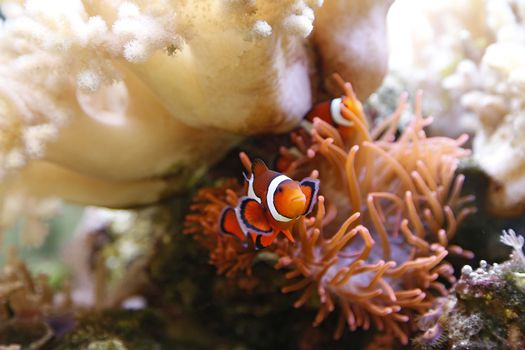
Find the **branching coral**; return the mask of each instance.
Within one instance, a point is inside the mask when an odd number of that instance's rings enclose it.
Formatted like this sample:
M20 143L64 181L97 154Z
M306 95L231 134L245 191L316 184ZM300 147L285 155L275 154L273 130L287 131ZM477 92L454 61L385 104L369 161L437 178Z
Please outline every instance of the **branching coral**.
M325 5L317 26L313 20L323 4L320 0L256 1L242 0L200 1L80 1L6 1L1 2L4 18L0 30L0 122L2 126L0 148L0 174L24 167L15 184L40 196L51 194L77 202L117 207L155 202L161 197L186 189L213 163L245 135L289 130L296 125L323 87L320 82L326 73L314 74L314 64L321 56L329 57L324 64L326 71L352 72L352 80L367 82L359 92L364 96L370 94L384 74L385 53L380 50L373 51L376 64L360 76L351 66L353 62L369 62L370 54L358 34L367 29L383 39L385 35L383 20L389 3L381 4L374 2L353 6L344 1L334 0ZM347 25L337 28L337 41L328 19L336 14ZM359 26L352 27L353 18L359 18ZM333 61L341 50L341 60Z
M311 135L298 131L293 138L297 147L293 149L283 149L280 163L291 178L299 178L317 169L321 183L321 193L316 214L298 223L293 231L297 244L281 241L270 248L279 258L276 268L287 268L286 278L296 280L283 288L283 292L303 291L295 306L304 306L316 293L321 307L313 324L320 324L338 305L340 318L335 337L341 337L346 324L350 329L375 327L393 334L403 343L407 343L410 327L405 325L413 316L423 313L431 304L435 293L446 295L448 291L442 281L454 282L451 265L442 261L449 252L470 257L471 253L449 243L454 236L457 226L473 209L467 206L472 197L460 197L464 177L455 175L460 158L469 153L460 146L467 138L463 136L456 140L440 137L426 137L423 129L431 121L421 117L421 95L417 98L415 115L404 131L396 138L396 132L399 119L406 106L403 98L397 111L388 120L369 131L368 123L349 84L344 84L346 96L353 108L342 107L342 115L353 123L348 133L339 133L335 128L319 119L314 119ZM212 238L209 248L213 253L227 238L233 244L239 244L232 239L219 236L217 218L225 204L235 204L236 194L223 188L202 190L189 221L199 223L205 234L199 239ZM239 245L232 249L228 265L217 265L232 274L237 270L247 269L255 252L245 250ZM241 253L250 255L250 260L240 266L237 258Z

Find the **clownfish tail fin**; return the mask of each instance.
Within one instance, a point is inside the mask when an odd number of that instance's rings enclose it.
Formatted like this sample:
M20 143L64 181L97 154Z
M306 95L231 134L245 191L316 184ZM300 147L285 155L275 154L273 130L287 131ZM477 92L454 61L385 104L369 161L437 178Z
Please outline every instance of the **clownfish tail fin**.
M300 186L302 191L306 198L306 203L305 210L302 215L306 215L310 213L313 209L317 201L317 197L319 192L320 182L318 179L305 178L300 182Z
M225 207L220 215L219 224L221 233L226 235L230 235L235 237L242 241L246 240L246 235L240 226L235 212L234 208L230 207Z

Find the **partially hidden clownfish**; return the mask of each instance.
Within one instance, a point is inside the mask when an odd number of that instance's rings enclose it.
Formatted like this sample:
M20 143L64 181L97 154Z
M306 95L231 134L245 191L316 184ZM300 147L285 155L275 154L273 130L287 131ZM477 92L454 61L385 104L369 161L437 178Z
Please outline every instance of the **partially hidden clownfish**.
M330 100L321 102L313 106L304 117L303 126L306 130L311 130L311 124L315 118L319 118L323 121L337 129L340 135L345 138L354 132L354 123L345 117L341 109L346 108L350 114L353 115L358 119L362 119L364 114L362 105L352 92L351 87L347 87L345 83L341 83L345 88L347 94L339 98L335 98ZM280 154L275 161L275 167L279 170L285 171L290 165L290 160Z
M356 98L345 96L331 100L318 103L306 114L305 119L311 122L317 117L329 124L344 132L344 130L353 126L353 122L345 117L342 112L342 106L346 107L350 113L352 113L357 116L362 115L363 111L361 103Z
M247 195L241 198L236 207L226 207L220 215L220 229L223 234L230 234L242 240L251 239L256 249L261 249L270 245L281 231L290 241L294 241L291 231L293 226L301 216L309 214L312 210L316 203L319 190L319 179L304 178L301 182L295 181L285 175L269 169L262 160L256 159L252 164L251 173L249 177L245 175Z

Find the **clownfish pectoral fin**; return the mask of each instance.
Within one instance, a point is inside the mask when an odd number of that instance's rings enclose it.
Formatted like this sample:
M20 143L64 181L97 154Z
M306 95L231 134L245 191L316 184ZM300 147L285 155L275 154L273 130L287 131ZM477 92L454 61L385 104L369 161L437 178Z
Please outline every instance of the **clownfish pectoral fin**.
M300 186L302 191L306 198L306 203L305 210L302 215L306 215L310 213L313 209L317 201L318 192L319 192L320 181L317 179L304 178L300 183Z
M293 243L295 243L295 240L290 230L282 230L281 232L285 235L287 239Z
M279 232L278 230L271 235L267 236L258 234L251 234L252 240L253 240L255 249L258 250L266 248L274 241L277 236Z
M260 175L265 172L269 170L264 161L258 158L252 162L252 174L254 174L256 176Z
M234 236L243 241L246 239L246 235L240 226L234 209L231 207L226 207L222 212L220 216L220 221L219 221L221 233Z
M252 231L258 234L266 235L270 235L272 233L272 229L267 219L263 208L256 199L248 197L242 197L239 205L237 211L239 222L241 226L245 232Z

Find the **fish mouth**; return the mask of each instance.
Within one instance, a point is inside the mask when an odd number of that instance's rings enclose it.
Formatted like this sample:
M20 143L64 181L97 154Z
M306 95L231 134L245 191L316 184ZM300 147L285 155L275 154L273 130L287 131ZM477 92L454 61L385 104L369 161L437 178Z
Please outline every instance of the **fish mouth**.
M305 200L305 196L303 195L297 195L290 199L290 202L294 202L299 201L304 202Z

